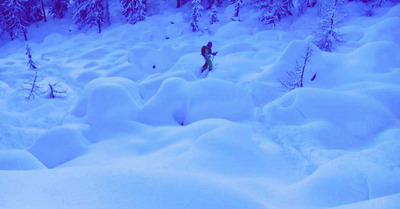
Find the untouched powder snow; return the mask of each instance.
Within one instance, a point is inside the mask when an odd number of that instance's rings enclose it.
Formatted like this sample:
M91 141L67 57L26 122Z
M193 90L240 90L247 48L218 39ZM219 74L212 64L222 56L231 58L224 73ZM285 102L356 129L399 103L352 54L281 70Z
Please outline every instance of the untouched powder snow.
M219 12L220 22L208 27L206 22L200 22L200 28L207 29L195 34L189 30L187 19L187 6L151 16L135 25L114 23L98 34L95 29L76 30L69 18L54 20L28 28L33 59L38 67L39 83L46 91L49 83L58 83L57 88L68 91L66 98L25 100L27 93L20 88L34 74L26 67L25 41L2 41L0 48L0 209L7 209L181 209L262 209L318 209L322 208L343 209L400 209L400 5L387 5L376 9L375 16L363 16L362 2L348 2L348 15L340 28L346 41L332 52L324 52L311 45L313 52L304 75L304 87L287 92L279 81L288 79L287 71L294 69L297 62L301 63L307 47L312 39L312 32L318 23L317 8L311 8L302 16L286 19L273 30L261 24L250 10L243 10L241 21L232 21L233 6ZM204 62L199 49L209 41L213 41L213 50L219 52L215 58L213 71L200 74L200 68Z

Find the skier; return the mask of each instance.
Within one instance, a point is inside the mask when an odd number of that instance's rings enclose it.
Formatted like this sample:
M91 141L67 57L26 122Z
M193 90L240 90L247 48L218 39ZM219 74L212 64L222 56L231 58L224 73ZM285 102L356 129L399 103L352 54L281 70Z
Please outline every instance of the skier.
M217 55L218 52L214 52L213 54L211 47L212 49L212 42L208 42L207 46L203 46L201 50L201 54L204 58L205 59L205 63L202 67L201 73L202 73L208 68L209 71L211 71L213 66L212 67L212 63L211 56L213 56Z

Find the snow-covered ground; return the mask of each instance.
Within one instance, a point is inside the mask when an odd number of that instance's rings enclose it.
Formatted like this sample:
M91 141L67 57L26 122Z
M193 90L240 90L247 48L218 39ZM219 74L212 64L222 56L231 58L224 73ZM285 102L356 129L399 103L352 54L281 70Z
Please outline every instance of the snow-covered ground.
M284 20L274 31L262 25L250 11L244 11L241 22L230 20L233 10L232 5L218 15L221 21L198 33L189 32L185 7L149 17L136 25L123 24L115 17L114 23L99 34L93 29L77 30L70 19L54 20L29 28L30 45L38 70L41 86L46 89L49 82L58 84L59 88L67 91L67 97L59 99L38 98L30 101L23 99L28 93L19 89L34 73L26 68L25 42L3 40L0 49L0 209L124 209L197 208L201 209L312 208L350 208L397 209L400 205L400 5L388 5L377 9L373 17L363 16L364 8L359 1L346 4L347 16L342 27L346 42L331 53L321 51L313 45L313 54L306 73L304 87L288 92L279 83L302 57L318 23L317 8L309 9L304 16ZM204 62L199 49L209 41L214 41L213 50L219 52L214 61L215 69L206 76L199 76L200 67ZM206 17L201 27L206 28Z

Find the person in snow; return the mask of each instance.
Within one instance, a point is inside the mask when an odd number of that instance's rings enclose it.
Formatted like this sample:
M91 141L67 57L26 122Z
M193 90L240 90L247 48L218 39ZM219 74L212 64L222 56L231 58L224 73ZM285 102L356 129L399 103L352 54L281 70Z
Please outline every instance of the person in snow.
M207 46L203 46L201 50L201 53L205 60L205 64L202 67L201 73L202 73L208 68L209 71L211 71L213 66L212 67L212 63L211 56L215 56L218 52L213 53L211 47L212 49L212 42L208 42Z

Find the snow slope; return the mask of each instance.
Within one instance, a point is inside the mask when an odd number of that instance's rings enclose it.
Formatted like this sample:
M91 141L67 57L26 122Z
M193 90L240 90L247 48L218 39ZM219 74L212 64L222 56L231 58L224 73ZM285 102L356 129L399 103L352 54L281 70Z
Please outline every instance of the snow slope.
M37 27L31 26L29 36L34 60L38 66L41 86L46 89L49 82L56 83L69 94L66 98L26 100L20 86L34 73L26 68L25 42L20 41L4 42L0 48L0 208L26 209L31 208L51 209L150 208L242 208L355 208L400 208L400 87L400 5L387 5L378 9L373 17L363 16L363 5L359 2L352 2L345 6L349 14L341 29L346 34L346 42L331 53L323 52L315 47L305 77L304 88L286 92L279 83L303 56L317 22L317 8L311 9L301 17L285 19L274 31L262 26L251 11L245 11L241 22L231 22L232 10L231 6L219 13L220 22L208 27L205 19L199 26L210 29L197 33L190 33L183 8L163 12L135 25L114 23L99 34L93 30L77 31L68 19L50 21ZM213 40L215 51L220 51L214 61L215 69L206 75L198 75L204 61L200 54L201 46Z

